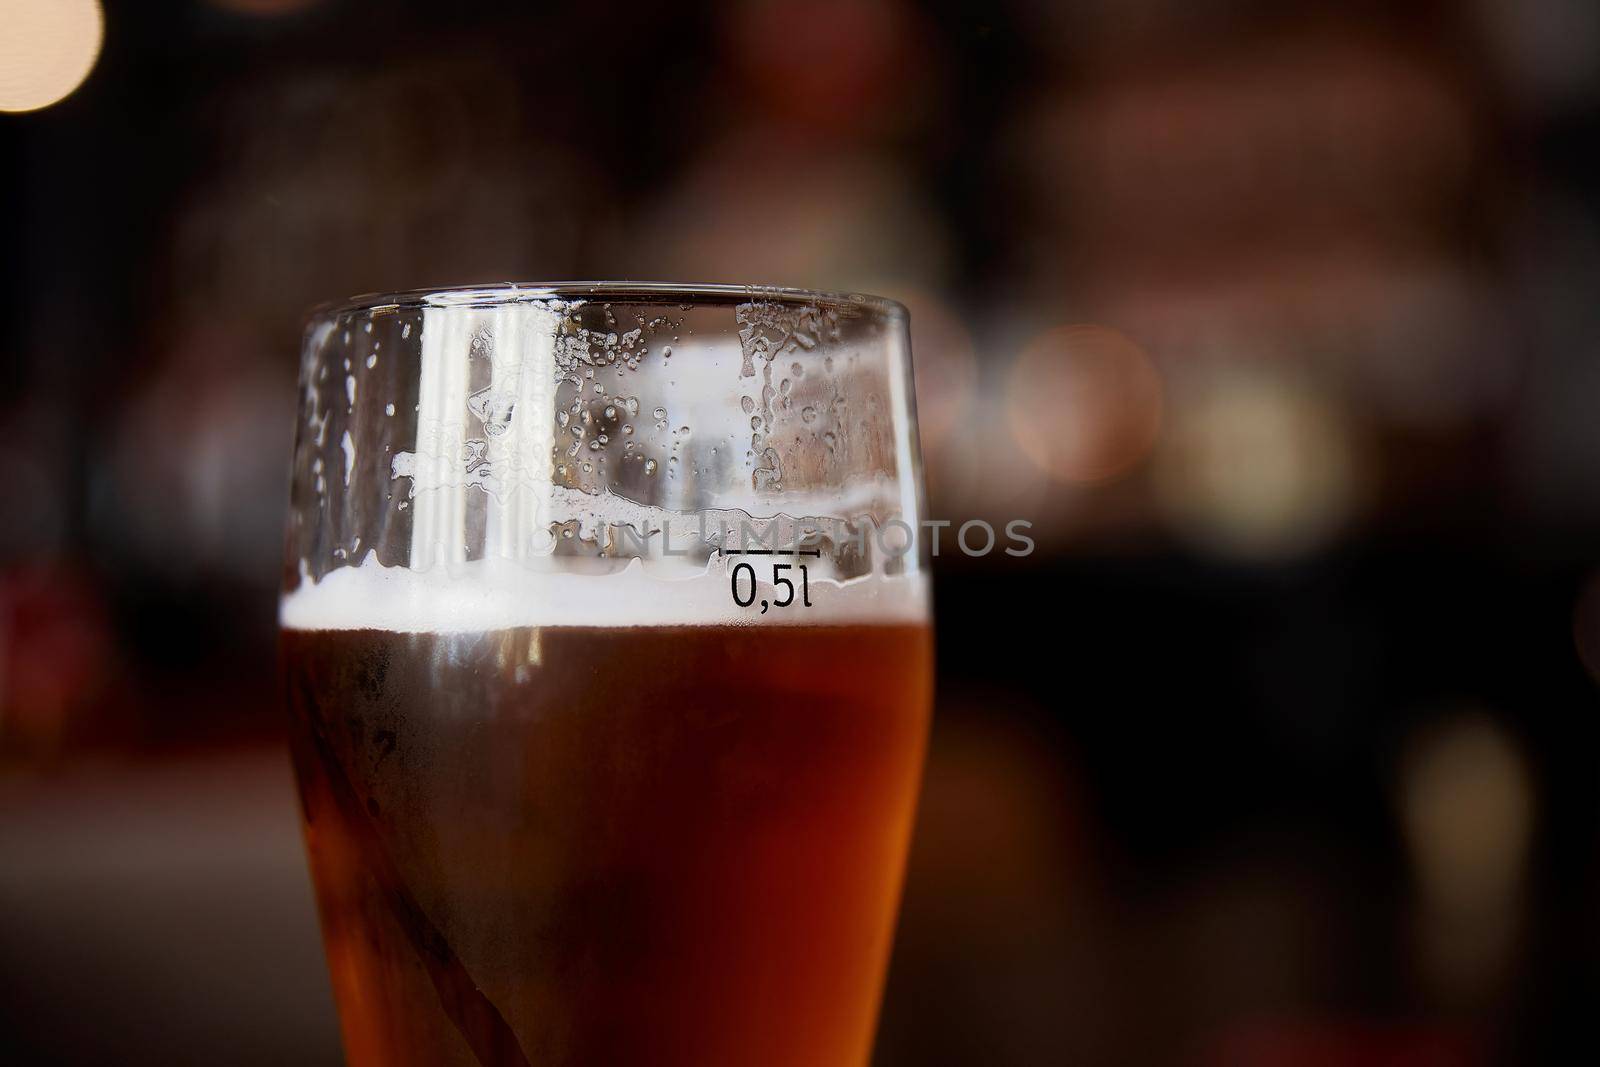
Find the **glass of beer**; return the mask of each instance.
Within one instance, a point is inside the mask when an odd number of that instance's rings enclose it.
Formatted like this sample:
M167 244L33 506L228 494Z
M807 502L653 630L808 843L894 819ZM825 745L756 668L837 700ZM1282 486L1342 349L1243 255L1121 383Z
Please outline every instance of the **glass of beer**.
M348 1062L365 1065L861 1065L869 1058L929 724L932 642L906 311L891 301L859 295L723 286L562 284L495 286L367 297L314 311L305 336L280 618L282 668L307 846Z

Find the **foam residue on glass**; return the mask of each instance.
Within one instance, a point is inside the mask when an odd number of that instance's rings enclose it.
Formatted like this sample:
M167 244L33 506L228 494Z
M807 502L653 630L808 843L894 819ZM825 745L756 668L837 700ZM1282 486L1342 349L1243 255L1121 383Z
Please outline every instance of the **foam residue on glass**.
M286 628L457 631L516 626L830 623L924 618L928 591L916 554L885 553L877 529L917 515L912 429L886 417L907 390L902 359L862 358L837 310L752 294L737 306L608 304L545 296L491 303L431 299L408 314L382 307L314 325L307 342L301 445L317 452L314 505L334 520L311 525L333 529L335 545L304 548L298 572L287 576L279 617ZM811 608L760 612L772 589L771 559L758 568L750 604L729 595L737 548L753 544L804 547ZM372 354L329 368L316 364L354 329L370 333L375 315L383 338L420 348L411 380L392 380L406 360L376 357L380 336L362 337ZM377 501L357 497L352 477L379 484ZM321 461L333 417L340 454ZM358 464L385 463L388 478L362 477ZM321 472L338 463L331 486Z

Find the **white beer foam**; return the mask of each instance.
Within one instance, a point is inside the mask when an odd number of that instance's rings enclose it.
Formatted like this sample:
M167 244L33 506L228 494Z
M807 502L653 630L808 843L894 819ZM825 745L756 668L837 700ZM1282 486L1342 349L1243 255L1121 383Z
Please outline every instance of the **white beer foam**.
M925 622L930 612L926 575L919 572L890 576L873 574L842 581L807 574L811 607L801 605L801 559L769 556L713 558L704 570L687 577L662 577L648 572L638 559L616 573L599 575L534 567L499 556L418 571L405 566L385 567L369 552L359 565L336 568L314 583L309 576L280 600L280 625L289 630L373 630L427 633L475 632L521 627L619 627L876 624ZM735 603L731 570L740 562L749 562L758 580L753 602L745 608ZM795 582L794 602L788 608L771 606L788 595L772 584L774 562L792 564L782 576ZM749 597L748 577L740 576L739 596Z

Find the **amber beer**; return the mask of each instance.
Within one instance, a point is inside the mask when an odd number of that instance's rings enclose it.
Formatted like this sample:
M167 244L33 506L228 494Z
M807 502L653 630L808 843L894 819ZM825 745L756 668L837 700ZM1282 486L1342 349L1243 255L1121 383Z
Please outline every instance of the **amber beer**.
M918 623L865 621L820 625L544 626L460 633L286 628L282 648L306 833L349 1063L365 1065L855 1065L867 1062L887 959L929 714L930 631Z

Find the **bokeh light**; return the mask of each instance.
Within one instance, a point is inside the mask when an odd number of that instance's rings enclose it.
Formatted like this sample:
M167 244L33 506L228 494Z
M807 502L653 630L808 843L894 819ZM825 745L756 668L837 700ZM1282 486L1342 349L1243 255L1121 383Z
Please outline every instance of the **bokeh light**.
M0 36L0 111L25 112L45 108L67 97L85 80L99 56L103 34L103 16L97 0L0 0L0 24L5 30Z
M1183 403L1173 402L1173 416L1155 469L1158 504L1175 530L1189 541L1224 557L1265 560L1294 557L1319 547L1338 530L1354 506L1357 469L1348 425L1321 392L1268 364L1244 364L1185 384Z
M1140 347L1114 329L1092 325L1076 325L1051 329L1028 343L1010 372L1007 409L1011 434L1032 463L1059 481L1071 484L1094 484L1123 474L1147 454L1159 433L1162 408L1162 382L1150 360Z
M1502 902L1521 876L1531 831L1533 800L1528 770L1514 743L1490 717L1473 711L1422 731L1411 743L1401 769L1401 804L1402 824L1423 895L1434 904L1455 911L1478 911Z
M1523 888L1535 813L1531 774L1517 745L1490 716L1470 709L1419 731L1411 740L1400 767L1399 796L1401 825L1417 884L1420 907L1418 961L1428 984L1440 995L1460 1002L1491 997L1514 941L1518 896Z

